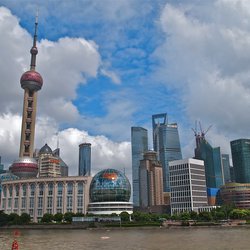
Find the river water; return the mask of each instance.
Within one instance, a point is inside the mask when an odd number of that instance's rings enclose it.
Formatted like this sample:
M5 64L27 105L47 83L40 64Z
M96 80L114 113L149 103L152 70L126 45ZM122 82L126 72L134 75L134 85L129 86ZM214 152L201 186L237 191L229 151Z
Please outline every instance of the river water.
M20 235L16 237L19 244L19 250L75 250L114 250L183 250L229 250L233 249L238 250L250 250L250 228L236 227L238 228L182 228L162 229L158 228L152 229L113 229L107 230L103 229L83 230L19 230ZM13 230L6 230L0 229L0 250L10 250L14 237Z

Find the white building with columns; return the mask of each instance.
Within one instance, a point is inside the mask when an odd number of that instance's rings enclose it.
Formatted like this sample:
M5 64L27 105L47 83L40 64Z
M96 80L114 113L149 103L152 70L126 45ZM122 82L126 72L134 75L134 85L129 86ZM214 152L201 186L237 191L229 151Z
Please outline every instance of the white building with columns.
M8 214L12 213L16 213L20 215L23 213L27 213L31 216L33 221L36 222L46 213L52 214L69 212L86 214L89 201L89 188L92 178L89 176L70 176L68 177L40 178L21 179L17 180L4 181L1 183L2 189L0 203L0 210L1 210Z

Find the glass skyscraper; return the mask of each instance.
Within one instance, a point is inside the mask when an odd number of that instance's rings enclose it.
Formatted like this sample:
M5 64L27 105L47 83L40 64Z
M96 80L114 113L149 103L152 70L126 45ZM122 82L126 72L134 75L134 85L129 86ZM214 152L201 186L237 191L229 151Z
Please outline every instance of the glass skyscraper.
M131 138L132 158L132 169L133 189L133 203L135 207L139 207L139 170L140 162L143 158L144 153L148 150L148 132L145 128L139 127L132 127L131 130Z
M250 139L239 139L230 142L231 146L232 157L234 170L235 180L235 182L240 183L250 183Z
M221 155L222 157L222 163L224 175L224 182L227 183L231 182L230 171L230 166L229 155L227 154L223 154Z
M91 144L89 143L83 143L79 145L79 176L91 176Z
M182 156L178 131L177 123L168 124L167 115L168 114L164 113L162 114L157 114L152 116L153 138L153 145L154 149L157 153L158 160L161 162L163 169L163 182L164 192L170 192L169 175L169 167L168 162L176 160L181 160Z
M196 145L195 154L195 158L198 159L203 160L205 165L206 183L207 187L210 188L218 188L222 185L224 184L223 172L222 167L222 163L221 156L220 147L213 148L206 140L204 136L203 137L201 136L198 141L198 144Z

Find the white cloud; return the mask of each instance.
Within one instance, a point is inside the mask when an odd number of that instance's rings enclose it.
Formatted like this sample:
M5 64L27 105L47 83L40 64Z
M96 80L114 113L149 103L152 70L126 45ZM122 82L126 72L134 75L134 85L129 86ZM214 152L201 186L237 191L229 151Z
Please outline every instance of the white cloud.
M161 66L155 75L169 86L179 89L180 96L180 100L184 101L184 106L188 117L192 120L200 119L205 124L214 124L213 130L217 132L208 132L214 135L217 146L222 145L228 152L229 140L239 137L249 137L249 131L250 117L246 115L250 107L250 96L249 92L250 84L250 71L249 67L250 61L250 22L248 22L250 15L250 5L248 1L238 0L218 0L196 5L188 4L189 5L176 6L167 4L163 10L160 20L160 24L165 35L165 40L155 52L154 56L159 60Z

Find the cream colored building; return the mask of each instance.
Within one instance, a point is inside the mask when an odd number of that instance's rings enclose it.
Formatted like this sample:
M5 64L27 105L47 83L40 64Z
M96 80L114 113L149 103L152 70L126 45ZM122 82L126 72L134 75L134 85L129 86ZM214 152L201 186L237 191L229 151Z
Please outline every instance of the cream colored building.
M0 210L3 210L6 214L15 213L20 215L23 213L29 213L35 223L46 213L52 214L69 212L86 214L89 201L89 188L92 177L78 176L70 176L68 177L46 178L37 178L13 180L9 181L4 181L1 183L2 187L2 193L0 203Z

